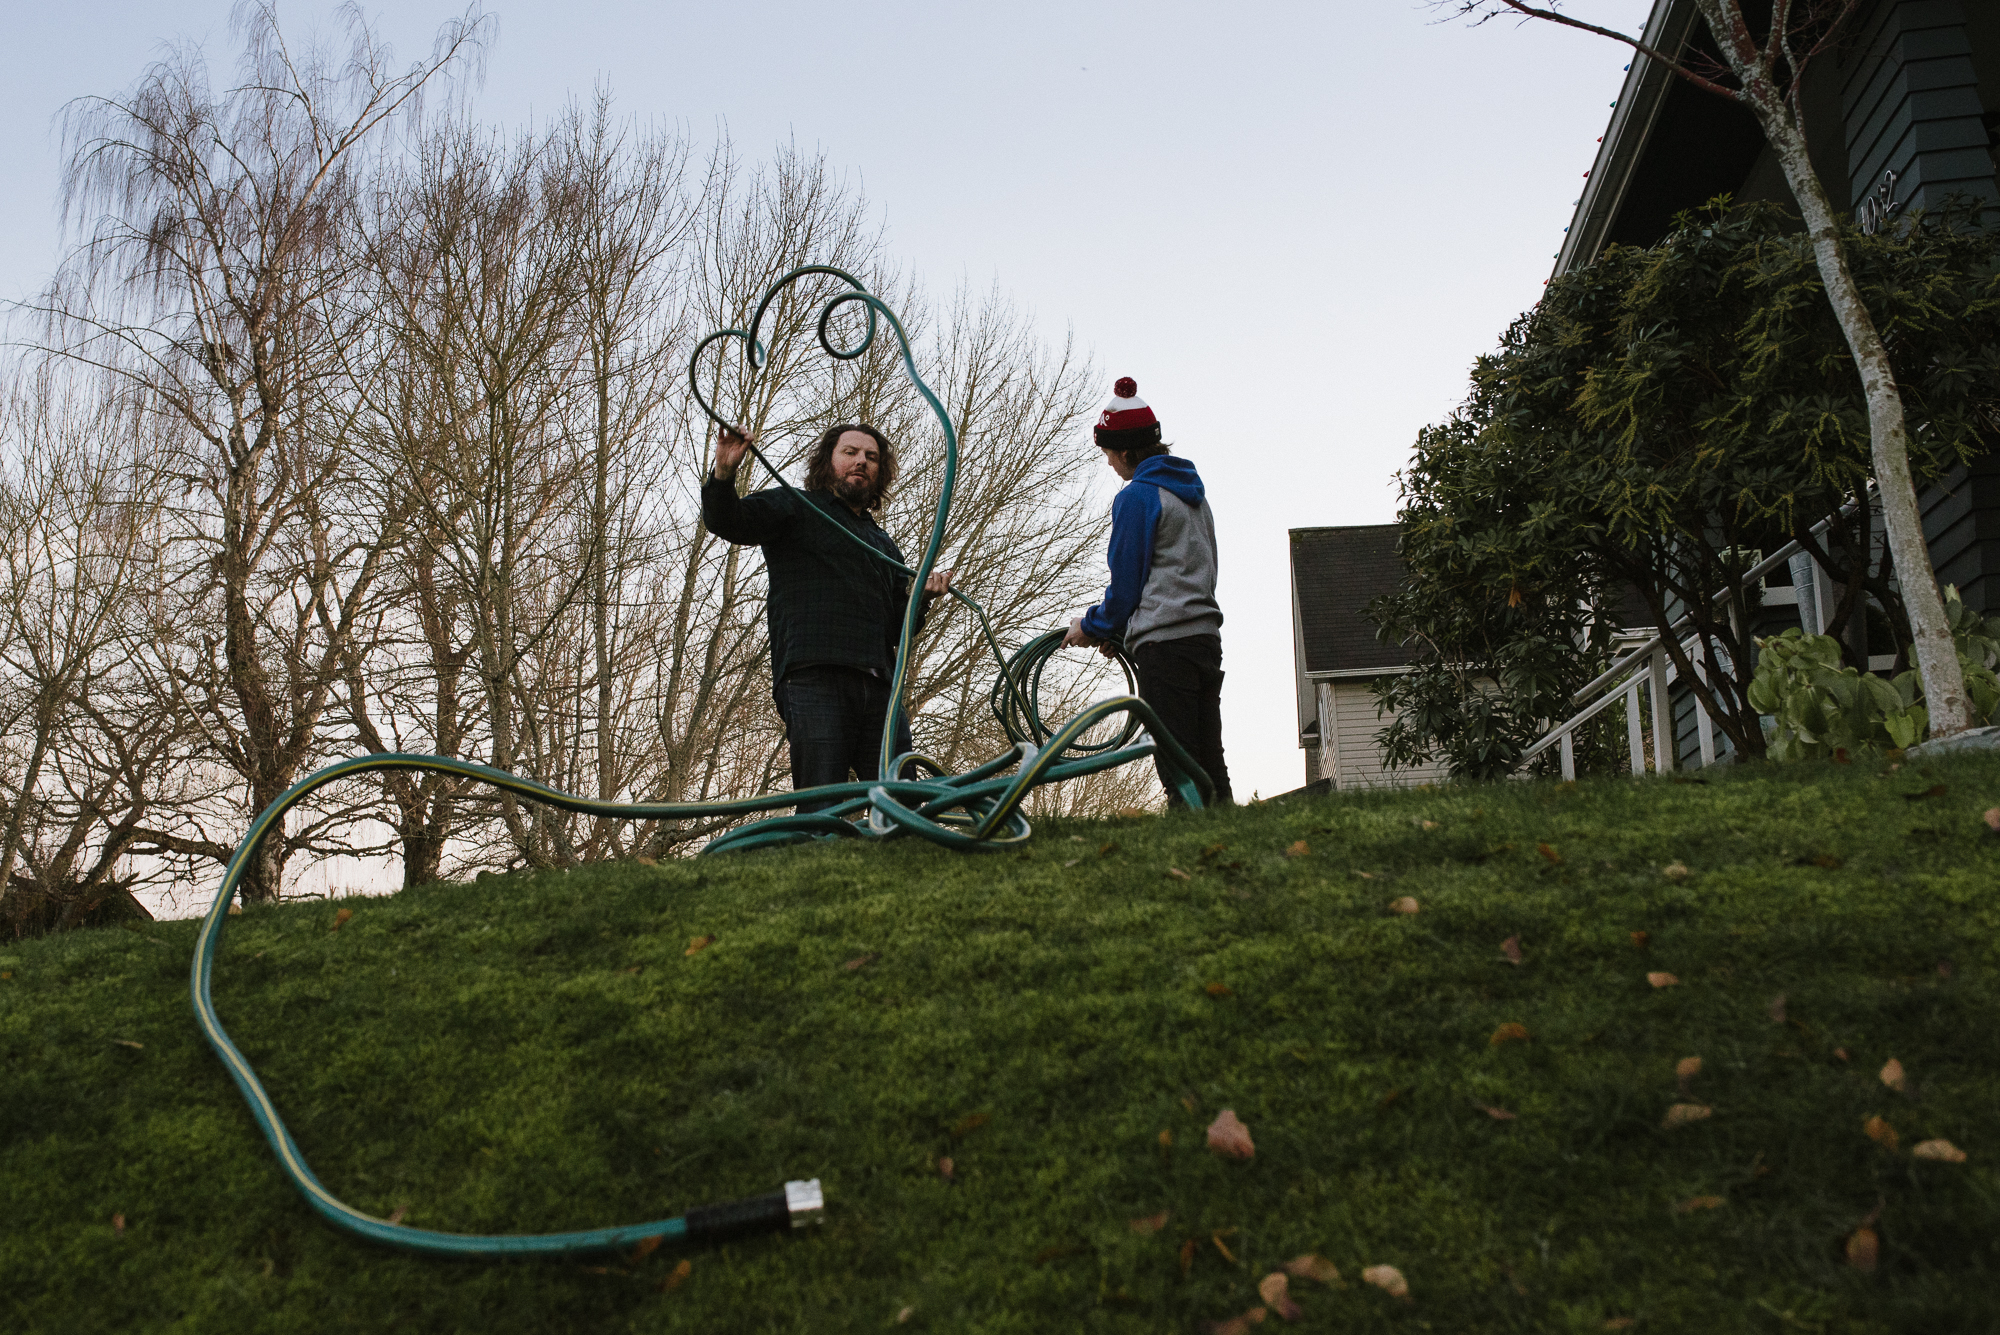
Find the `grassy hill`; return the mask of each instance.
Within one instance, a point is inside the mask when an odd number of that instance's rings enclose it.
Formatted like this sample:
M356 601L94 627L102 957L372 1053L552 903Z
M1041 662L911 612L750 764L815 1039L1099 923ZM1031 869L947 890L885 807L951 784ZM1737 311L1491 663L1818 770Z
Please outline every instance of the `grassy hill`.
M822 1230L641 1257L501 1264L426 1261L357 1242L321 1223L290 1188L192 1020L185 989L193 923L95 931L0 948L0 1327L13 1332L172 1331L1198 1331L1260 1306L1259 1281L1302 1254L1324 1257L1341 1281L1291 1280L1304 1331L1892 1331L2000 1329L2000 845L1980 817L2000 802L2000 759L1749 770L1681 781L1532 784L1292 800L1238 811L1043 827L1027 852L975 858L906 841L484 880L381 899L262 908L231 921L216 971L216 1002L323 1182L358 1207L456 1231L538 1231L636 1221L818 1175L830 1198ZM1227 1108L1255 1137L1248 1162L1209 1153L1203 1132ZM1362 1279L1377 1264L1407 1277L1402 1300ZM1914 1157L1933 1138L1963 1150L1962 1164ZM1662 1125L1676 1103L1710 1110L1675 1128Z

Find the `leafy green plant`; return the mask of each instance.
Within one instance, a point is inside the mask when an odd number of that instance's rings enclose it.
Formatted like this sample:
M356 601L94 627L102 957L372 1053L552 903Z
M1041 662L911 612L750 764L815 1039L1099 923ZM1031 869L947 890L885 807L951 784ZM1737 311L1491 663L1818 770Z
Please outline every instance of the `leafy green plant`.
M1750 705L1771 720L1767 742L1769 757L1782 761L1828 756L1836 750L1876 746L1910 747L1923 737L1929 723L1918 672L1907 671L1890 680L1841 665L1842 647L1832 636L1806 635L1794 628L1758 641L1760 653L1748 696ZM1966 608L1955 586L1946 586L1945 609L1965 677L1974 725L1990 723L2000 702L2000 619L1989 620Z

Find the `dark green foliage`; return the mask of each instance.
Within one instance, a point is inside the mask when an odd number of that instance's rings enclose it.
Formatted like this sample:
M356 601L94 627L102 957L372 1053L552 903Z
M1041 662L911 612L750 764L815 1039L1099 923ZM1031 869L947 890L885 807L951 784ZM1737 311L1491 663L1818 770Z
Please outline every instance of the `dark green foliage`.
M1707 780L1530 784L1302 799L1220 813L1046 828L1025 854L970 858L912 842L513 877L358 901L339 932L326 902L253 909L227 929L216 1000L323 1181L359 1207L449 1229L552 1229L644 1219L818 1174L831 1199L823 1231L622 1262L494 1265L427 1261L361 1244L321 1223L287 1185L189 1014L184 981L192 923L82 932L19 943L0 960L0 1327L10 1332L657 1331L1193 1332L1254 1305L1256 1281L1291 1256L1318 1251L1343 1270L1345 1290L1295 1282L1304 1331L1596 1332L1613 1316L1659 1331L1970 1331L2000 1326L1999 846L1979 817L2000 795L2000 759L1917 765L1746 767ZM1252 1128L1256 1159L1227 1163L1203 1151L1203 1127L1226 1107ZM1688 1095L1716 1113L1683 1131L1661 1131L1680 1057L1705 1059ZM1883 1266L1867 1277L1841 1264L1841 1241L1879 1206ZM1402 1268L1414 1301L1398 1304L1357 1280L1377 1262ZM1945 1137L1971 1155L1964 1166L1911 1161L1909 1145ZM1905 1152L1880 1150L1861 1130L1878 1113L1898 1128ZM1893 1055L1910 1071L1911 1093L1891 1094L1875 1073ZM1505 1022L1525 1024L1530 1042L1489 1045ZM1165 1210L1166 1228L1141 1236L1128 1221ZM1675 1203L1712 1194L1721 1208L1675 1214ZM693 1271L670 1293L660 1287L683 1254Z
M1650 249L1614 247L1595 265L1561 276L1474 371L1472 393L1453 423L1424 432L1403 483L1408 588L1374 607L1385 639L1414 642L1424 653L1417 672L1384 682L1384 702L1405 712L1384 736L1395 762L1445 758L1459 774L1493 775L1549 725L1569 713L1568 692L1605 666L1606 624L1619 590L1634 589L1657 628L1687 616L1708 661L1735 665L1694 686L1740 755L1761 755L1764 740L1747 698L1760 610L1734 586L1756 558L1832 517L1832 531L1811 548L1846 593L1826 630L1840 639L1875 606L1900 655L1909 649L1905 619L1865 509L1840 516L1871 474L1867 413L1860 382L1828 306L1808 242L1775 206L1718 207ZM1959 213L1923 219L1892 235L1843 234L1850 265L1892 353L1913 432L1912 470L1919 483L1987 447L2000 397L2000 234ZM1683 680L1693 680L1692 662L1670 641Z

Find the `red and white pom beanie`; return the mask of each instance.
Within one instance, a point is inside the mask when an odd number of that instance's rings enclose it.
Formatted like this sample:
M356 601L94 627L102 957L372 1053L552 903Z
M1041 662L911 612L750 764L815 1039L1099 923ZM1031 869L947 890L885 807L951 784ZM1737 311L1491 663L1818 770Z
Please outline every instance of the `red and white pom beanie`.
M1137 386L1134 378L1127 376L1118 379L1114 384L1113 397L1101 413L1094 430L1096 442L1102 448L1126 449L1160 442L1161 426L1150 406L1137 396Z

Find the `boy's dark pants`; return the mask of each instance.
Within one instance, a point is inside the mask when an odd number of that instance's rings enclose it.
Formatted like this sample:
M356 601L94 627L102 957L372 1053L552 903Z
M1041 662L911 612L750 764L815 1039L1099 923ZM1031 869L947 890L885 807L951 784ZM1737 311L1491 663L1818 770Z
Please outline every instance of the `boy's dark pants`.
M1168 730L1208 775L1215 787L1215 805L1229 805L1233 800L1221 741L1220 691L1223 678L1220 636L1199 635L1145 643L1131 653L1137 671L1139 697L1152 707ZM1171 807L1184 805L1170 782L1166 765L1156 756L1156 764Z

